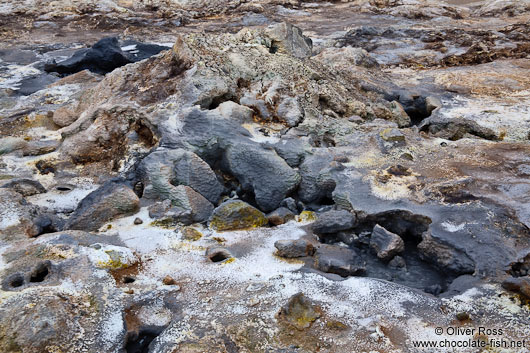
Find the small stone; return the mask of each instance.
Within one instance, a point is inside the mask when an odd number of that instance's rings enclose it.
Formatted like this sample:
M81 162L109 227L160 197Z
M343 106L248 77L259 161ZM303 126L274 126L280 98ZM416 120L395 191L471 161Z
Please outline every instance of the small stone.
M274 211L268 214L267 213L267 218L270 224L277 226L286 223L291 220L294 220L295 216L289 209L282 207L280 207Z
M164 285L175 285L177 282L170 276L168 275L164 277L162 281Z
M396 255L388 264L389 267L394 268L404 268L406 267L406 263L402 256Z
M201 232L194 228L189 226L186 226L181 230L183 238L184 239L190 241L195 241L200 239L203 235Z
M456 314L456 318L460 321L466 321L470 319L470 315L466 312L460 312Z
M309 328L321 315L318 309L312 304L310 300L305 297L303 293L298 293L289 299L288 303L282 308L278 314L279 318L284 320L299 331Z
M290 258L295 258L299 257L312 256L315 251L314 245L307 240L303 239L298 239L296 240L281 240L277 241L274 245L277 250L277 255L281 257Z
M388 128L383 130L380 134L381 138L386 141L393 142L405 141L405 136L399 129L393 128Z
M404 251L404 243L402 239L398 235L388 231L384 228L376 224L373 230L370 242L370 246L376 253L379 258L384 261L388 261L392 259L395 255Z
M141 218L137 217L136 219L135 217L134 223L135 225L139 225L143 223L143 220Z

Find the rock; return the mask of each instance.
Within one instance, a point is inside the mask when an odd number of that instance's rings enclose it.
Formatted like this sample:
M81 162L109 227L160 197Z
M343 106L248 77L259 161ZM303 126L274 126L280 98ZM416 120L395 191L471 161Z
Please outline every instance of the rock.
M254 113L254 111L248 107L238 104L232 101L227 101L220 104L217 108L221 116L225 117L224 118L237 121L241 123L247 123L252 122L252 118Z
M399 129L393 128L388 128L381 131L380 135L383 140L391 142L396 142L405 141L405 136Z
M359 275L365 271L365 267L359 255L352 249L331 245L327 245L323 244L318 247L315 254L315 268L323 272L336 274L345 277Z
M139 225L143 223L143 220L141 218L137 217L138 218L135 218L133 223L136 225Z
M288 97L283 99L279 105L277 111L277 115L279 120L289 127L293 127L298 125L303 119L304 115L302 108L296 98Z
M60 107L54 111L52 119L54 123L61 127L65 127L70 125L75 122L78 118L80 116L78 116L72 111L70 107L66 106L62 106L64 107Z
M294 213L298 213L300 211L298 207L297 203L294 199L289 197L289 198L284 199L280 204L280 207L289 209L290 211Z
M190 226L185 226L181 231L183 239L190 241L196 241L200 239L203 235L200 231L195 228Z
M456 315L457 320L462 321L466 321L470 319L470 317L469 313L465 312L458 312Z
M433 263L443 270L448 271L454 274L458 275L474 273L475 269L475 262L465 253L448 245L438 242L428 231L423 234L423 239L418 245L419 254L422 259Z
M23 149L27 144L27 142L23 139L15 137L11 137L7 136L9 137L4 137L0 138L0 155L6 154L17 150Z
M164 220L158 222L181 223L188 224L206 222L210 217L214 208L212 204L205 198L190 187L182 185L175 186L177 187L172 186L171 191L168 197L164 202L156 204L149 208L150 217Z
M82 49L78 51L70 58L58 63L50 63L45 66L46 72L56 72L62 74L72 74L86 69L99 74L104 74L110 72L119 67L132 62L121 49L117 37L109 37L100 40L90 48Z
M530 300L530 278L528 277L509 277L502 282L502 287L508 290L520 293L528 299Z
M234 257L232 255L227 249L220 247L214 247L212 248L208 248L206 252L206 256L213 262L222 262L230 259Z
M136 213L139 209L139 199L132 189L127 186L111 180L104 184L96 190L92 192L83 199L67 221L65 228L70 229L87 230L96 231L107 222L118 217L130 215Z
M312 304L310 300L305 297L303 293L297 293L289 299L288 303L281 308L278 314L278 318L284 321L298 330L303 330L309 328L315 320L316 321L321 315L320 310Z
M455 141L467 137L477 137L495 141L501 140L501 136L488 127L482 126L477 122L467 118L459 117L456 118L433 115L433 116L424 120L420 126L420 130L429 132L431 134L436 137Z
M311 256L315 253L315 249L312 243L304 239L298 239L296 240L282 240L276 241L274 245L277 250L277 255L281 257L288 258L295 258L300 257Z
M11 189L16 192L17 192L23 196L30 196L38 194L45 193L46 189L42 185L41 183L35 180L22 178L20 179L16 179L12 180L5 184L0 187L7 188Z
M194 153L179 149L170 150L162 149L149 154L140 164L137 172L145 186L144 191L144 197L149 198L174 200L175 196L175 189L177 185L185 185L190 187L211 202L215 204L219 201L220 196L223 191L223 187L217 179L215 173L211 170L210 166Z
M336 70L346 70L351 69L352 66L359 66L367 68L379 67L378 62L365 50L361 48L356 48L347 46L349 47L337 48L325 48L317 55L312 59L318 60L331 66Z
M291 220L295 220L295 214L288 209L289 208L280 207L274 211L268 214L267 213L267 218L270 224L277 226L286 223Z
M308 203L314 202L317 203L322 199L327 198L331 198L332 193L336 185L334 180L331 175L330 163L333 161L333 156L328 153L311 155L305 158L299 169L301 180L298 192L301 201Z
M225 154L224 159L225 167L238 179L244 191L252 191L255 196L256 203L261 210L268 212L277 208L282 200L297 187L300 181L300 175L294 170L281 158L273 150L267 150L255 145L241 143L233 146L229 147Z
M60 146L61 142L58 140L41 140L37 141L31 141L26 144L22 150L24 156L37 156L53 152Z
M307 152L306 151L310 149L310 145L305 139L297 137L287 136L283 136L279 142L273 145L273 147L277 154L286 161L289 166L293 168L298 167L303 160Z
M248 204L242 201L236 200L231 200L223 203L214 210L210 222L210 227L217 231L236 230L254 228L263 226L267 224L268 220L262 212Z
M25 228L25 232L28 237L36 237L46 233L51 233L56 232L61 230L64 225L64 221L58 217L52 214L41 214L32 220Z
M302 31L300 28L284 22L269 26L264 33L271 39L270 53L275 53L288 54L298 58L306 58L312 56L312 43L311 39L303 35Z
M175 285L178 283L170 276L168 275L164 277L162 281L163 284L168 286L171 285Z
M431 114L435 109L443 107L441 102L438 98L431 96L427 96L425 100L426 108L428 114Z
M317 234L331 234L336 233L340 231L351 229L355 224L356 218L353 214L348 211L344 210L334 210L326 212L319 215L318 219L312 224L313 231Z
M394 268L406 268L406 263L403 257L397 255L393 257L388 264L389 267Z
M384 261L388 261L392 259L395 255L404 251L405 247L404 243L400 236L388 231L384 228L376 224L372 232L370 242L370 246L376 253L378 258Z

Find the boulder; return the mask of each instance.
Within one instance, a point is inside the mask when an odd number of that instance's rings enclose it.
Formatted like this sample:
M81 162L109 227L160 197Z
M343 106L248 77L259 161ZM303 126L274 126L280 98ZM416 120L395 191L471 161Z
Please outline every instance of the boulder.
M211 170L210 166L194 153L180 149L169 150L165 149L161 149L150 154L140 162L137 172L145 186L144 197L159 199L173 199L172 193L176 185L184 185L190 187L216 205L224 188L217 179L215 173Z
M35 180L29 179L21 178L12 180L5 184L0 187L4 188L8 188L16 192L17 192L23 196L31 196L37 194L45 193L46 189L42 185L41 183Z
M247 123L252 122L252 119L254 112L251 108L238 104L233 101L227 101L220 104L217 108L220 114L223 118L237 121L240 123Z
M434 115L433 116L424 120L420 126L420 130L429 132L431 134L436 137L454 141L468 137L477 137L489 140L496 141L501 140L500 134L489 128L481 125L475 121L464 117L455 117L457 118Z
M182 185L172 187L167 199L161 202L157 202L149 207L149 213L150 217L160 220L156 223L165 224L174 224L179 223L188 224L206 222L210 217L213 211L214 207L208 200L188 186Z
M404 242L400 236L394 233L388 231L384 228L376 224L372 232L370 240L370 246L376 253L378 258L384 261L390 261L393 257L399 253L403 252L405 248Z
M99 74L104 74L110 72L119 67L132 62L121 49L117 37L109 37L100 40L90 48L82 49L74 53L74 55L68 59L58 63L50 63L45 66L45 71L50 72L56 72L62 74L72 74L86 69Z
M348 211L344 210L333 210L322 213L317 220L313 223L312 227L313 231L317 234L332 234L353 228L355 224L356 218L353 214Z
M330 163L333 161L333 156L327 152L306 157L300 166L299 170L301 178L298 194L301 200L306 203L316 202L317 203L324 198L330 198L336 185L331 175Z
M303 239L298 239L296 240L282 240L276 241L274 245L277 250L277 255L281 257L288 258L295 258L299 257L312 256L315 251L313 244L307 240Z
M295 216L295 215L292 211L287 208L283 207L280 207L274 211L268 214L267 213L267 218L270 224L277 226L286 223L291 220L294 220Z
M23 156L37 156L50 153L56 150L60 146L61 142L58 140L39 140L37 141L30 141L26 144L22 150Z
M217 231L221 231L245 229L260 227L265 225L269 222L263 213L245 202L238 200L230 200L223 203L214 210L210 222L210 227Z
M359 275L365 271L365 267L360 257L353 249L330 245L321 245L316 249L314 267L323 272L335 274L345 277Z
M470 274L475 272L475 263L466 253L449 245L440 242L432 236L430 232L428 231L423 234L422 240L418 245L419 254L422 259L433 263L443 270L450 272L457 275Z
M304 115L303 110L299 103L297 99L292 97L287 97L282 100L278 106L277 113L278 119L282 122L289 127L293 127L298 125L303 119Z
M62 106L64 107L60 107L54 111L52 118L53 122L57 125L61 127L65 127L70 125L76 121L79 116L72 111L70 107L66 106Z
M280 157L272 150L263 148L258 145L244 143L240 143L229 147L225 153L224 160L225 167L235 176L241 185L243 190L253 192L258 207L263 211L268 212L278 208L282 200L286 198L298 185L300 181L300 175L294 170Z
M312 56L312 42L310 38L304 36L301 29L288 23L283 22L269 26L264 33L271 39L270 53L276 53L287 54L299 58L306 58Z
M132 189L127 186L112 180L107 182L97 189L86 196L79 204L68 220L65 227L67 229L71 229L95 231L107 222L115 218L131 215L135 213L139 210L139 199Z

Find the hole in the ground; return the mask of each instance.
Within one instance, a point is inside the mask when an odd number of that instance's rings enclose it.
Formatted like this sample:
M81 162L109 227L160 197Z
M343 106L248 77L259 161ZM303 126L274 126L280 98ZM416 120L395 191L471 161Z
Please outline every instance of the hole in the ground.
M146 328L140 328L138 332L128 332L126 342L125 349L127 353L149 353L149 346L156 338L162 332L163 328L157 327L148 327Z
M210 260L213 262L221 262L230 258L231 256L229 253L221 251L219 251L209 256Z
M10 287L14 288L21 287L24 283L24 277L20 274L15 274L9 279L8 284Z
M60 185L56 186L56 188L57 191L66 192L73 190L74 187L69 185Z
M49 265L44 263L43 263L41 264L40 264L35 268L31 274L30 278L30 282L42 282L45 280L49 273Z
M136 279L133 277L129 276L125 276L124 278L123 276L122 282L125 284L127 284L135 282Z
M274 54L278 52L279 48L279 42L274 40L272 40L271 43L269 50L269 53Z

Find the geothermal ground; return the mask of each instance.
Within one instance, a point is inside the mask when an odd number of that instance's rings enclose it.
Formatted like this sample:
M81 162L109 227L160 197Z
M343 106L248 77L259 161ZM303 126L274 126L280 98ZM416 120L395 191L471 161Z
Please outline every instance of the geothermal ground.
M360 0L333 2L290 0L176 0L34 1L2 0L0 8L0 352L238 353L377 352L530 352L530 0Z

